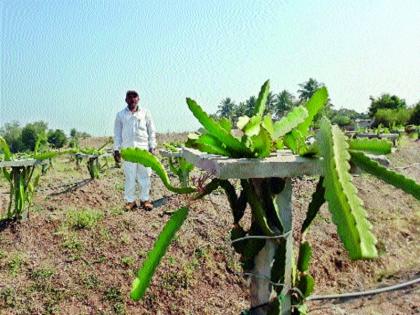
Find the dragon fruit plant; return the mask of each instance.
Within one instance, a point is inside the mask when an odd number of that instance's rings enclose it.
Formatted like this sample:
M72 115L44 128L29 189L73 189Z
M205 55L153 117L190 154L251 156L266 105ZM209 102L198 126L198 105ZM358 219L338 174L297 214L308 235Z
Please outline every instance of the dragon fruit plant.
M252 272L257 264L256 257L269 246L271 252L263 263L270 271L271 276L267 285L270 293L264 306L253 305L251 300L251 314L303 314L308 311L304 301L313 292L314 279L308 271L312 254L311 245L305 239L305 234L322 205L326 202L339 236L351 259L371 259L378 256L375 237L365 209L352 180L350 164L402 190L420 200L420 185L415 181L382 166L370 158L371 154L387 154L391 152L391 142L384 140L348 139L338 126L334 125L325 117L321 117L314 141L311 145L306 140L311 135L311 126L315 117L323 108L329 99L326 87L316 91L308 101L295 107L278 121L274 122L270 115L263 115L269 90L269 80L261 88L252 117L243 116L239 118L237 126L242 132L241 136L233 136L231 123L228 119L214 120L194 100L187 98L188 107L204 128L204 133L191 135L185 145L204 152L234 158L244 158L263 159L279 149L289 149L295 154L311 159L317 159L321 165L321 174L307 211L306 218L299 229L302 234L296 261L293 257L293 242L282 236L286 233L292 234L290 221L285 214L287 209L279 207L278 201L291 179L279 178L249 178L240 180L241 189L237 191L231 181L215 178L203 187L174 187L161 163L147 151L133 148L122 149L122 157L128 161L140 163L153 169L169 190L182 194L191 194L190 203L204 196L220 186L225 190L232 214L232 225L230 233L233 247L239 255L244 272ZM160 261L177 231L188 216L189 203L174 213L163 229L133 283L131 294L133 301L142 298ZM248 204L251 211L251 223L246 225L242 221ZM251 285L251 296L260 294L252 290L260 290Z

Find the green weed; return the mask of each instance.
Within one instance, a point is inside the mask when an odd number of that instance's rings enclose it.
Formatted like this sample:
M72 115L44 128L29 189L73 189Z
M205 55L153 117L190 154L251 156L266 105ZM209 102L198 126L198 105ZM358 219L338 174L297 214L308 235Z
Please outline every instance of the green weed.
M102 219L104 215L100 212L96 210L90 209L83 209L81 210L70 210L67 214L66 218L66 222L71 228L78 229L90 229L96 225L98 221Z

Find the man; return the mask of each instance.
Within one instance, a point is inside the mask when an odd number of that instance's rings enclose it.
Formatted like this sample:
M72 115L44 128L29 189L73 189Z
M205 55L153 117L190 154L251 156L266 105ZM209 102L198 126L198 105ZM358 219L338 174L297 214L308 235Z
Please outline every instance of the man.
M150 113L147 109L138 107L139 99L139 94L135 91L131 90L126 92L126 99L127 107L117 113L114 128L114 158L117 163L121 162L120 148L133 147L147 150L155 155L156 142L155 127ZM151 168L147 168L140 164L124 161L123 167L125 178L125 188L124 192L125 206L125 210L131 210L137 207L136 200L136 179L140 187L140 206L149 211L153 209L153 205L149 198L150 188L150 182Z

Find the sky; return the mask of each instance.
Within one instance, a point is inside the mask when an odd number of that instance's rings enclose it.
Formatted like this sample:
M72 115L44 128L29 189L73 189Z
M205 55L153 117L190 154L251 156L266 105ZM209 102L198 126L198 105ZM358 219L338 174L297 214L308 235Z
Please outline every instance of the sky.
M62 129L67 133L73 128L98 136L112 135L115 114L126 106L124 99L127 90L134 89L140 93L140 105L150 109L158 132L194 130L200 126L186 106L185 97L192 97L210 113L214 113L222 98L229 97L238 102L257 94L264 81L270 79L272 92L278 93L285 88L296 95L299 84L312 77L326 85L332 102L336 109L344 107L354 109L360 112L366 111L370 103L369 96L376 97L383 93L395 94L405 99L410 106L420 100L420 0L326 1L256 1L252 0L230 1L136 1L116 0L100 1L0 0L1 32L1 58L0 125L16 120L23 124L39 120L47 121L49 128Z

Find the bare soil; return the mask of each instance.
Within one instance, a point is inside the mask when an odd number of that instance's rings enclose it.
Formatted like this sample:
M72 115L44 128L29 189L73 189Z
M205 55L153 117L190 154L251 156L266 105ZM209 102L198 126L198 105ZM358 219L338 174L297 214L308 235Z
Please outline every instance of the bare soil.
M249 307L247 281L242 277L238 257L229 246L229 235L232 219L226 198L219 190L204 199L193 204L188 218L162 262L143 301L134 303L129 297L132 280L172 210L176 209L185 202L184 197L176 196L167 191L155 175L152 179L152 195L156 208L150 212L139 209L128 212L122 210L123 173L121 169L112 166L103 172L100 179L92 181L84 164L79 171L71 159L64 157L53 162L53 168L43 177L28 220L18 224L2 225L0 231L0 314L238 314ZM365 204L377 238L380 258L370 261L350 261L339 240L327 208L323 206L307 236L312 245L314 254L311 269L316 281L315 295L365 290L401 282L420 276L420 202L402 192L367 175L359 175L354 181ZM310 314L420 314L419 286L413 288L350 301L309 301ZM390 156L391 167L400 167L399 171L420 182L420 168L419 164L420 143L405 139L398 150ZM303 218L317 179L304 177L294 181L294 205L297 225ZM0 183L0 210L5 208L8 197L8 188L3 179ZM74 223L73 215L79 211L92 215L82 228ZM88 140L90 146L98 147L105 138ZM185 135L165 136L165 141L182 140Z

